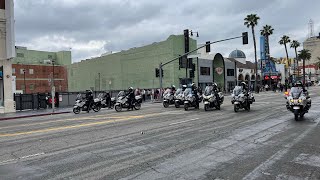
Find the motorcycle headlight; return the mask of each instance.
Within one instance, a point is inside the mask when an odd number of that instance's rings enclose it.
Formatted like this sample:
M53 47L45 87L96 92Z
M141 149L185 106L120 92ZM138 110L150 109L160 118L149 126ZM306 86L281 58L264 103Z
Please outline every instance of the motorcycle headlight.
M298 102L301 103L302 101L303 100L299 99Z
M293 98L292 100L291 98L290 102L294 102Z

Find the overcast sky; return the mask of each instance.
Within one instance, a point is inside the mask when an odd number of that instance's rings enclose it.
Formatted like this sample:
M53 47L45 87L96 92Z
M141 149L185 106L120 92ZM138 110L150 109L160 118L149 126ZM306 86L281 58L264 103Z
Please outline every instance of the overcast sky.
M126 50L132 47L137 47L164 40L171 34L183 34L183 30L188 28L199 32L198 44L202 43L241 35L243 31L249 31L249 45L242 45L241 39L216 44L212 47L212 51L222 53L226 58L232 50L237 49L243 50L246 54L248 59L254 59L254 54L251 30L246 28L243 24L246 15L254 13L261 18L256 29L256 36L260 37L260 30L264 24L270 25L275 29L274 33L270 38L270 46L271 56L278 57L286 56L284 48L277 43L284 34L301 42L306 39L308 32L308 22L310 18L314 21L314 30L316 35L320 30L320 0L204 0L200 1L196 0L93 0L14 0L15 4L16 40L16 45L26 46L30 49L52 51L67 50L71 49L73 62L100 55L105 52ZM289 55L293 57L294 51L289 48ZM259 52L259 37L257 43Z

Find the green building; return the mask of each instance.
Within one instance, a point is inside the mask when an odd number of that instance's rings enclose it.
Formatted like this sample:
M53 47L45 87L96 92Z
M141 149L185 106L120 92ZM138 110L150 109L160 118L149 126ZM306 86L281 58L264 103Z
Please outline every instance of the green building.
M69 65L68 66L68 83L69 91L82 91L87 89L100 90L119 90L126 89L131 86L135 88L159 88L159 78L156 77L155 68L158 68L160 63L164 63L185 53L184 40L184 35L172 35L162 42L158 42L145 46L136 48L132 48L128 50L100 57L93 58ZM179 68L179 61L177 60L163 67L163 87L167 87L173 84L177 86L186 78L186 68ZM191 51L197 48L197 41L190 38L189 42ZM188 80L197 83L198 71L194 72L195 77ZM187 69L187 78L189 78L191 69ZM196 64L196 58L194 58L193 63Z
M17 46L16 47L16 56L13 60L12 64L26 64L41 65L45 65L51 63L51 60L54 60L54 64L58 65L62 65L62 66L71 64L71 51L67 51L51 52L46 51L30 50L25 47Z

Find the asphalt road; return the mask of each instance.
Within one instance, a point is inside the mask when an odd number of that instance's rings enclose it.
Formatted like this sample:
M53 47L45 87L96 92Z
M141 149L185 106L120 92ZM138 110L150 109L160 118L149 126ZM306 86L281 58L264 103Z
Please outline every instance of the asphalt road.
M265 92L255 95L256 101L252 106L250 112L242 111L235 113L230 102L230 97L225 97L225 103L221 106L221 110L213 110L206 113L203 109L186 111L172 107L166 109L160 104L144 104L140 111L127 111L118 113L113 110L103 110L97 113L66 114L4 121L0 121L0 179L166 179L320 179L320 87L313 87L310 91L312 99L312 108L302 121L295 121L292 113L286 110L283 94L270 92Z

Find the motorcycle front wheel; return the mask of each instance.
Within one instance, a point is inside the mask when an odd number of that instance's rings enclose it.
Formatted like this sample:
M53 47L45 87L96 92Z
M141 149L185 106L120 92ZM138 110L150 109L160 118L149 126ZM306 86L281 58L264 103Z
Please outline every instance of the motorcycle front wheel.
M180 104L177 102L175 102L175 106L176 108L180 108Z
M300 120L299 119L299 111L300 110L296 109L294 111L294 116L296 121Z
M220 104L219 102L216 106L216 109L219 110L221 109Z
M189 105L188 104L184 104L184 107L185 111L188 111Z
M101 110L101 106L99 105L94 105L92 108L94 112L97 112Z
M122 109L121 105L116 105L115 108L116 111L118 112L122 111Z
M168 108L169 106L169 102L165 101L163 103L164 108Z
M80 112L80 107L76 107L78 108L73 108L73 112L76 114L79 114Z
M209 105L207 104L204 105L204 110L207 111L209 110Z
M250 104L251 103L247 102L247 111L250 111Z
M239 111L239 107L235 104L234 105L234 112L238 112Z
M139 110L141 107L141 103L137 102L136 104L135 102L134 108L135 110Z

